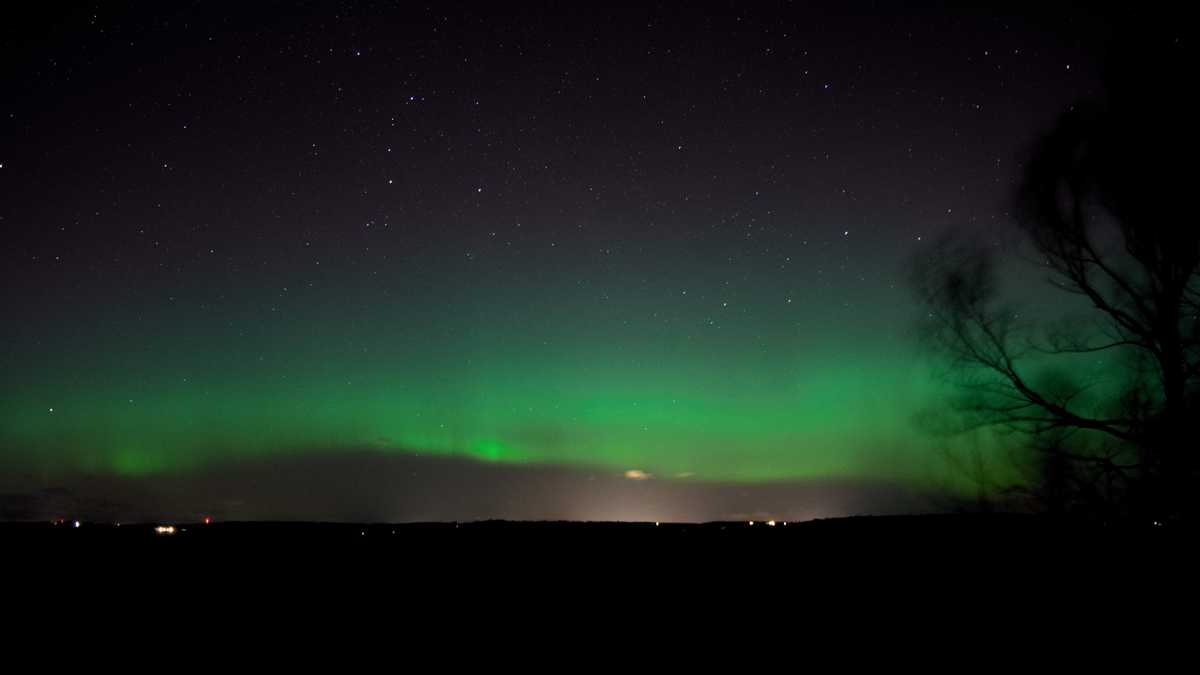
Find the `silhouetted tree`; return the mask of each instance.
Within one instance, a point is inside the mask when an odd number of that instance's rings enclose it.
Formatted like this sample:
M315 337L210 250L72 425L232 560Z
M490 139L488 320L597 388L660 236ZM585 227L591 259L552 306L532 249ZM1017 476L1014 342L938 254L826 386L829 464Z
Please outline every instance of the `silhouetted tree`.
M1033 148L1016 197L1019 227L1034 254L1028 262L1048 274L1053 291L1080 299L1087 308L1087 319L1033 322L1001 294L997 247L951 235L914 264L912 282L927 311L927 335L948 359L960 394L952 405L964 427L988 426L1016 433L1032 452L1028 486L1047 510L1164 521L1196 516L1197 422L1200 375L1200 224L1189 207L1194 151L1193 107L1186 102L1190 48L1166 34L1149 40L1133 40L1117 45L1106 70L1104 95L1072 106ZM1106 359L1106 378L1085 378L1079 365L1082 354Z

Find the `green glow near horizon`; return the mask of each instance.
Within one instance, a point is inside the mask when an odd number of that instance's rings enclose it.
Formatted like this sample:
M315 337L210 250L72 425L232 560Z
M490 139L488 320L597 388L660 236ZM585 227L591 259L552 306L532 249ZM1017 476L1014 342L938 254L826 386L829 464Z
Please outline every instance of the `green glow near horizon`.
M912 341L901 305L903 290L890 299L872 298L869 318L823 304L817 294L788 303L783 293L762 291L743 320L707 325L704 310L681 311L674 323L631 322L580 307L573 298L552 298L514 314L515 298L455 305L459 311L374 320L370 303L340 308L325 300L297 308L292 316L249 338L238 322L168 312L151 320L96 319L85 331L61 330L35 347L9 353L0 412L0 459L49 472L79 471L134 476L199 470L232 460L316 451L367 450L458 456L494 463L567 465L622 473L633 468L663 479L761 482L826 478L926 481L946 469L936 442L914 425L914 416L943 393Z
M193 467L226 457L303 448L363 448L465 455L482 461L594 465L622 471L636 468L664 477L686 474L705 479L763 480L860 474L873 464L871 444L892 444L905 437L906 417L885 407L887 396L913 384L904 368L866 376L859 365L812 373L787 386L706 391L686 382L665 382L649 375L641 389L593 381L589 388L568 386L559 376L506 381L493 385L457 382L449 386L376 376L333 380L291 374L287 384L226 381L214 378L180 384L155 383L138 387L136 393L94 385L72 392L53 386L28 389L20 402L5 401L5 446L35 448L33 455L55 465L72 465L85 470L137 474ZM912 466L876 466L884 475L912 474ZM889 387L874 394L870 389L890 377Z

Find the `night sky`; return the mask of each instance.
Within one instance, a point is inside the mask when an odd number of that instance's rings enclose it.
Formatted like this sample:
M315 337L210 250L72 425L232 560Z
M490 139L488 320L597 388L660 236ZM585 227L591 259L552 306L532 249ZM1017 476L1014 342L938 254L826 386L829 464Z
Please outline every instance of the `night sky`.
M944 393L913 333L918 310L905 281L905 263L949 227L1002 246L1012 229L1011 196L1029 146L1073 101L1096 93L1110 21L1087 13L1013 5L968 11L881 4L733 3L706 7L403 3L101 3L4 20L0 136L0 472L0 518L220 517L391 520L502 518L658 519L791 518L920 510L959 482L945 467L944 445L914 421Z

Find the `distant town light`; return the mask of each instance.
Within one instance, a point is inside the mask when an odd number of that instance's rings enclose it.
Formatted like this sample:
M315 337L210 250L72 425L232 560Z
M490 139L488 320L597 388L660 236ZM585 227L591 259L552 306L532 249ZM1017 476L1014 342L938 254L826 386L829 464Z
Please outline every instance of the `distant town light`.
M767 521L767 525L773 527L776 525L776 521L772 520Z
M76 520L73 523L73 527L76 528L82 527L80 521Z
M155 527L156 534L163 535L172 535L176 533L176 527L169 525L160 525Z

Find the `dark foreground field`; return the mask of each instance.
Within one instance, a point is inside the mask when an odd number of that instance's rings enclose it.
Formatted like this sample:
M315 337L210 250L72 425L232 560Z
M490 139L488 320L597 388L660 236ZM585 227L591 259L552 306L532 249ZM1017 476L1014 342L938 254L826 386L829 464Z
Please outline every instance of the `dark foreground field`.
M65 588L103 588L110 592L189 588L193 582L229 588L269 586L307 591L314 586L349 587L369 598L385 589L405 593L459 594L463 584L520 593L535 585L552 591L610 588L614 599L667 592L688 594L700 588L725 587L739 597L773 598L777 592L830 593L867 588L923 594L930 588L948 589L952 594L985 592L998 602L1026 603L1036 596L1029 588L1070 589L1091 594L1107 587L1115 577L1171 588L1195 575L1194 531L1169 525L1136 527L1072 523L1027 516L924 515L836 518L795 523L721 522L698 524L583 522L509 522L374 524L290 522L149 523L145 524L0 523L0 550L26 590L54 589L35 580L67 580Z

